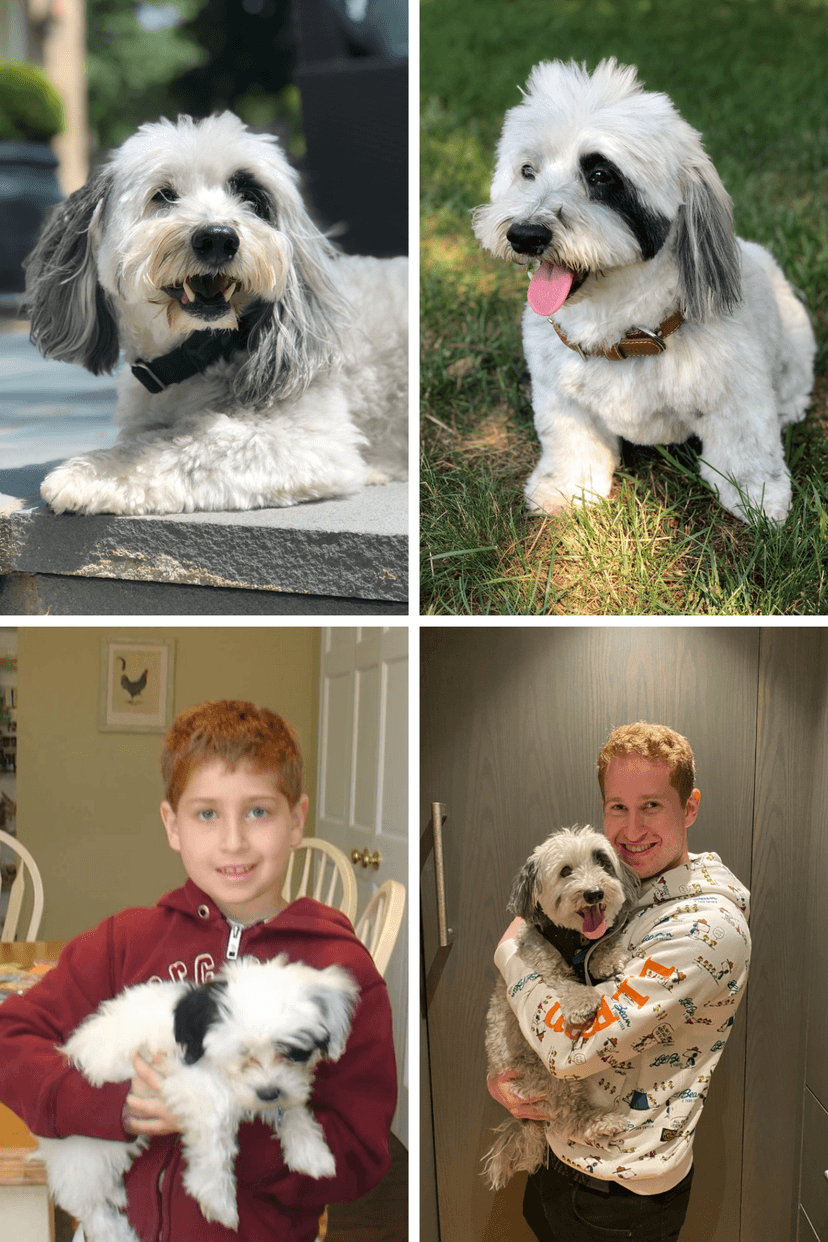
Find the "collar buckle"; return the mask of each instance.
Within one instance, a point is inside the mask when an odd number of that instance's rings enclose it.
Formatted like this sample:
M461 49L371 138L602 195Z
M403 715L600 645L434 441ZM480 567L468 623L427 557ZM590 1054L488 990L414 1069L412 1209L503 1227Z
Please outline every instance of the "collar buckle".
M155 395L160 393L166 389L167 385L155 374L147 363L139 358L131 367L132 372L135 376L144 386L151 393Z

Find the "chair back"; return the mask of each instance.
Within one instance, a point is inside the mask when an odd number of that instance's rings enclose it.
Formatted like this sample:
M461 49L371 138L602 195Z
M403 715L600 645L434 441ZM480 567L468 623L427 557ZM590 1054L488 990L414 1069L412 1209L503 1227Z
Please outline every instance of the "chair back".
M5 918L0 933L0 941L24 940L36 940L42 916L44 904L43 885L39 870L31 853L14 837L0 829L0 843L15 852L20 859L16 876L11 886ZM18 934L18 925L23 900L27 871L30 877L33 890L33 903L30 921L25 936Z
M356 925L356 935L368 949L380 974L384 975L402 923L406 899L405 885L389 878L378 888Z
M352 923L356 914L357 898L357 886L352 866L345 854L335 846L320 838L305 838L301 845L291 852L282 893L283 898L289 902L300 896L310 896L325 904L341 910Z

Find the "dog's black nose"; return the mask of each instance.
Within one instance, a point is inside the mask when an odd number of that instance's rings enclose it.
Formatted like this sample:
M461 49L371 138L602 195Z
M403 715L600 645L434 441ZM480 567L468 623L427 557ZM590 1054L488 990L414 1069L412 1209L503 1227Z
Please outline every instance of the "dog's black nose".
M281 1089L277 1087L273 1087L269 1088L259 1088L256 1092L258 1098L265 1102L275 1101L281 1097L282 1093Z
M520 254L540 255L546 250L552 238L551 230L539 223L514 222L507 232L507 238L514 250Z
M220 268L235 256L239 249L240 241L238 234L231 226L209 225L198 229L192 236L191 246L195 254L200 260L218 268Z
M601 889L593 889L584 892L584 900L589 905L595 905L602 901L605 892Z

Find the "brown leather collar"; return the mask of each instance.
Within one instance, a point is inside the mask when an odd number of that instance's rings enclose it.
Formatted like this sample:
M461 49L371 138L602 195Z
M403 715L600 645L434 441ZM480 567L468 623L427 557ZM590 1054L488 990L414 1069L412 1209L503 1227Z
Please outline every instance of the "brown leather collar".
M627 332L622 340L608 347L588 350L570 342L564 333L550 316L549 321L565 345L580 354L582 358L591 357L602 357L612 360L622 360L629 357L652 356L662 353L667 348L663 339L676 331L684 322L684 317L680 310L664 320L655 331L634 327Z

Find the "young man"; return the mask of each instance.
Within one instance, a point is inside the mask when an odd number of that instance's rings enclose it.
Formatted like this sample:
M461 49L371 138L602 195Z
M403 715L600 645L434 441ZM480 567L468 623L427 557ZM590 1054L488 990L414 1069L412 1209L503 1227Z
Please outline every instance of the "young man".
M160 811L170 846L180 854L188 882L147 909L125 910L67 944L56 967L28 995L8 999L0 1008L0 1097L38 1136L59 1137L78 1134L123 1141L140 1134L152 1140L126 1173L127 1218L141 1242L314 1242L320 1215L328 1203L358 1198L378 1183L389 1167L389 1130L397 1096L390 1007L384 984L344 915L307 897L287 904L281 896L289 853L301 842L309 801L302 791L302 761L293 729L277 714L242 701L207 702L179 714L166 739L161 761L166 795ZM226 959L250 955L266 961L279 953L319 968L336 962L346 968L361 986L346 1051L338 1061L318 1065L310 1106L337 1164L334 1177L316 1179L289 1171L270 1127L259 1121L241 1124L235 1169L239 1220L238 1233L205 1219L194 1199L184 1191L179 1125L158 1094L160 1083L153 1068L136 1057L134 1080L95 1088L56 1050L83 1019L126 987L146 981L189 978L201 982L215 975Z
M686 835L700 807L692 751L685 738L664 726L639 723L614 729L599 756L598 773L603 803L605 836L643 882L639 900L620 936L633 958L624 975L597 985L604 998L594 1018L581 1030L565 1029L556 997L544 980L525 968L514 947L520 919L508 928L494 956L525 1037L547 1066L554 1063L557 1076L579 1078L599 1074L609 1102L626 1120L627 1131L599 1146L563 1141L548 1127L549 1164L528 1178L523 1213L540 1242L597 1242L612 1236L659 1242L677 1238L686 1213L693 1174L692 1142L713 1071L724 1048L746 985L750 946L747 924L749 894L714 853L689 854ZM489 1080L490 1093L516 1116L545 1119L544 1113L511 1093L512 1074Z

